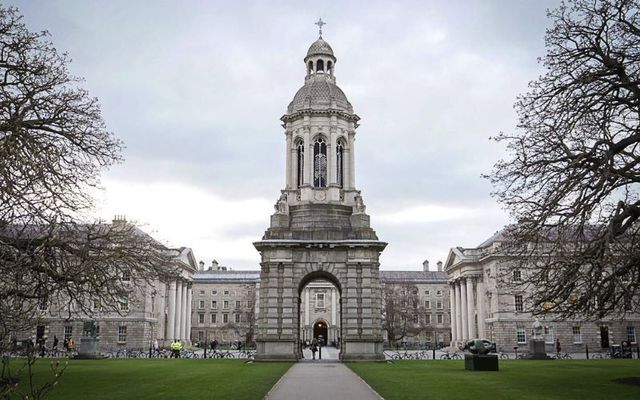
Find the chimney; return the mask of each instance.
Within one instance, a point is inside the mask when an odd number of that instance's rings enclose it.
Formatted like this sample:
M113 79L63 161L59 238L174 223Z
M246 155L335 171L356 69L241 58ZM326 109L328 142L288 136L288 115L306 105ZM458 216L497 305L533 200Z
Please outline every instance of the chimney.
M127 222L126 217L125 215L115 215L112 221L112 225L116 226L117 225L126 225Z
M219 270L218 264L217 260L213 259L215 260L212 260L211 267L212 270Z
M437 271L442 272L443 270L443 265L442 261L438 261L437 264Z
M423 271L425 272L429 271L429 262L428 260L424 260L423 263Z
M201 260L199 263L199 269L200 271L204 271L204 265L205 265L204 261Z

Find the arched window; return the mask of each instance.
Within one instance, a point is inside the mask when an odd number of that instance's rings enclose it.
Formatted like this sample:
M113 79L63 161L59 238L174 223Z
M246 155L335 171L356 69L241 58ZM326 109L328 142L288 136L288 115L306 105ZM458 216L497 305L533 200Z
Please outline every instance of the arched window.
M303 176L304 170L304 145L302 141L299 141L297 145L297 186L298 188L302 186L304 182L304 174Z
M314 62L310 61L308 63L308 74L311 74L313 71L313 63Z
M336 149L336 166L337 182L338 186L342 188L344 184L343 160L343 146L342 142L338 142Z
M319 73L324 71L324 61L322 60L318 60L316 66L316 72L318 72Z
M327 162L326 143L323 138L318 138L314 143L314 187L326 187L327 181Z
M328 73L332 73L332 63L333 62L329 61L327 63L327 71Z

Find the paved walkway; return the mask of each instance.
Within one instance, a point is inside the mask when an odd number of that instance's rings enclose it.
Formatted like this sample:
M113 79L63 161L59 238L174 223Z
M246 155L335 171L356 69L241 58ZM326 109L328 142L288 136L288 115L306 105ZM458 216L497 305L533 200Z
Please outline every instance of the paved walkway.
M369 400L378 400L383 399L357 375L342 363L322 360L324 362L300 362L293 365L289 370L271 390L267 396L266 400L335 400L346 399Z

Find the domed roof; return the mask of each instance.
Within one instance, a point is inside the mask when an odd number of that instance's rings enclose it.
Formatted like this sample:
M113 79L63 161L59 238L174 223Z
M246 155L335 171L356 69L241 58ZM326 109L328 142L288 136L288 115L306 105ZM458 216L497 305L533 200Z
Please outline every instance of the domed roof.
M353 113L353 107L342 90L336 85L323 77L319 77L319 79L308 79L303 87L298 90L288 107L287 112L290 114L306 109L313 109L322 110L331 108ZM335 101L335 105L332 108L332 101Z
M331 56L335 58L333 51L330 45L320 37L320 38L313 43L308 50L306 58L315 55L327 55Z

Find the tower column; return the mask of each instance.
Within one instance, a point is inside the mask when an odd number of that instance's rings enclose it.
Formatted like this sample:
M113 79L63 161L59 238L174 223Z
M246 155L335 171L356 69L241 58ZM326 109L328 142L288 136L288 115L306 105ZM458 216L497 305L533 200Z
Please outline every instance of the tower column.
M331 291L331 297L332 295L331 302L331 306L332 310L331 315L331 323L334 328L337 322L337 301L336 297L337 291L335 287L333 287Z
M304 289L305 291L305 317L304 319L305 327L309 325L310 323L310 302L309 304L310 298L310 290L308 286Z
M285 162L286 166L285 165L286 171L286 177L285 188L289 189L295 187L293 177L293 170L294 170L292 161L293 157L292 146L292 134L290 131L286 131L286 153L285 151L286 158Z
M193 289L191 287L187 287L187 302L186 323L186 332L185 339L190 342L191 338L191 330L192 308L192 293Z
M304 133L304 144L305 148L304 161L304 185L313 186L313 147L311 141L311 133L309 128L305 128Z
M336 131L333 127L331 130L329 141L327 148L329 164L328 173L328 181L329 185L337 185L337 155L336 150L337 146L336 137Z
M355 133L350 131L349 136L349 145L350 149L349 160L349 183L348 188L355 188L355 144L354 146L355 138Z

